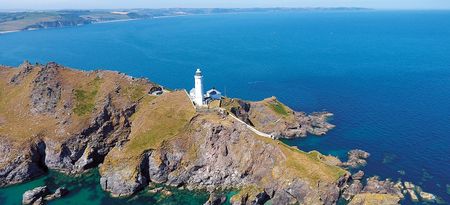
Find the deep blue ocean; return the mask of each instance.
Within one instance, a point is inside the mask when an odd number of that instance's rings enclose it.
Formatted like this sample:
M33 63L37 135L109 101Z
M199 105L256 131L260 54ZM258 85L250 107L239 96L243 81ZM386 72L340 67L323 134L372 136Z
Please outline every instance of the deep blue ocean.
M99 69L117 70L136 77L146 77L169 88L192 88L195 68L199 67L203 70L206 88L216 87L228 96L252 100L260 100L266 97L275 96L293 109L310 112L326 110L336 114L331 122L338 126L328 134L320 137L310 136L305 139L290 140L286 142L303 150L318 150L324 153L337 155L344 159L347 151L356 148L368 151L371 155L364 170L367 175L378 175L382 178L402 179L420 185L425 191L433 193L450 203L450 11L307 11L303 12L284 12L250 13L175 17L90 25L79 27L22 32L0 35L0 64L16 66L26 59L42 63L53 61L72 67L86 70ZM6 198L5 193L11 188L0 190L0 198Z

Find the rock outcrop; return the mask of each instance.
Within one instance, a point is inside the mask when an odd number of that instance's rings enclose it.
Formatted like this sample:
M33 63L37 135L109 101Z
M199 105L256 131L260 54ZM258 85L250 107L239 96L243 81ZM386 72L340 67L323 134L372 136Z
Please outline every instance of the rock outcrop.
M404 198L401 188L395 183L390 181L389 179L381 180L377 177L373 177L367 178L364 188L360 180L362 176L362 172L360 171L352 175L352 180L350 180L350 185L344 188L344 191L342 196L345 200L350 201L350 204L387 204L385 205L394 204L398 204L399 200Z
M20 84L23 79L29 74L30 74L34 66L29 63L29 61L25 61L17 68L19 69L19 73L15 74L10 80L9 83L12 84L16 84L14 85Z
M44 197L44 199L45 201L49 201L57 199L62 197L68 194L69 192L69 190L64 187L60 187L58 188L57 188L55 192L52 194L50 194Z
M10 140L6 137L2 136L0 138L0 153L3 153L0 156L0 187L25 181L30 180L41 175L45 173L46 169L43 160L45 145L41 142L31 144L30 147L18 147Z
M208 200L204 205L221 205L225 203L226 201L226 196L222 194L211 193Z
M23 195L22 204L27 205L39 205L43 204L48 201L54 200L62 197L68 193L68 190L64 187L60 187L53 193L51 193L47 186L40 186L42 187L37 187L31 190L26 191Z
M278 101L274 96L257 102L249 102L237 99L225 99L222 104L232 113L243 121L263 132L270 134L276 138L287 138L304 137L308 134L319 135L323 135L335 126L327 122L328 120L334 114L327 112L316 112L308 115L303 112L297 112L292 110L285 105Z
M46 185L41 187L37 187L31 190L27 191L23 194L23 198L22 203L24 205L38 205L43 204L43 198L47 195L49 194L49 190Z
M60 68L60 66L55 63L49 63L44 67L40 70L37 76L33 82L33 88L31 92L31 109L30 111L34 114L53 114L60 99L61 95L61 84L58 73ZM20 71L31 70L28 65Z
M357 168L363 166L365 166L367 163L366 159L371 155L369 153L362 150L356 149L353 150L350 150L348 153L348 160L345 162L341 163L341 165L340 166L352 168Z

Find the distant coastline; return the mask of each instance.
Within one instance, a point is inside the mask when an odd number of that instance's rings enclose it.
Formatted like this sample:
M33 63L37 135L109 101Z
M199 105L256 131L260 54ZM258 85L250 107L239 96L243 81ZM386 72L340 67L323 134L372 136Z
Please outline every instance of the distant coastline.
M72 27L86 25L90 24L109 23L129 21L144 19L148 19L169 18L182 16L220 14L229 14L257 12L286 11L338 11L343 10L347 11L362 10L371 10L366 8L340 7L336 8L225 8L179 8L157 9L136 9L114 10L59 10L37 11L14 11L10 12L6 11L0 12L0 35L10 33L33 30L37 30L51 28Z

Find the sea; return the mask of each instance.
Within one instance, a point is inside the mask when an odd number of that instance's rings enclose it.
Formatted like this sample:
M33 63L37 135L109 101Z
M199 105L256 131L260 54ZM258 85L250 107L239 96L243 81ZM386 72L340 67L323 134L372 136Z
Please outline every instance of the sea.
M370 153L367 166L360 168L369 176L378 176L382 179L409 181L438 196L443 203L450 203L450 11L399 11L393 10L317 11L288 11L224 14L151 19L90 25L75 27L19 32L0 35L0 64L16 66L25 60L42 63L55 61L66 66L86 70L103 69L116 70L135 77L143 77L172 89L189 89L193 87L193 77L196 67L203 70L205 89L216 88L227 96L251 100L259 100L274 96L295 110L308 112L327 111L334 113L334 117L329 121L337 127L324 136L315 136L283 141L304 151L317 150L325 154L337 155L345 161L347 152L352 149L361 149ZM207 200L209 194L199 191L173 190L173 196L162 196L144 191L129 198L114 199L100 189L98 171L94 169L84 175L75 177L50 171L48 175L27 183L0 189L0 204L20 204L22 194L25 190L45 184L55 188L61 185L67 186L72 192L66 197L48 204L202 204ZM408 197L401 204L412 204Z

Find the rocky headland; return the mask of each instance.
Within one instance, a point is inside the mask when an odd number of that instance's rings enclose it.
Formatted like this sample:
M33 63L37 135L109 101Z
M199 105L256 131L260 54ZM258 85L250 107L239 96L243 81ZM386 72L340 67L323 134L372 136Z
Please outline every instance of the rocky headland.
M212 193L208 204L223 204L223 197L218 192L229 189L241 190L230 199L233 204L263 204L269 200L274 204L336 204L341 197L353 204L398 204L404 193L404 189L389 181L370 178L362 185L364 173L358 172L353 175L345 168L363 166L369 153L359 150L349 152L349 161L343 163L335 157L323 155L316 151L305 152L274 139L258 135L247 126L253 127L276 138L304 137L308 134L322 135L334 127L326 121L332 114L324 112L309 114L294 111L273 97L257 102L225 98L216 109L196 110L184 90L164 92L158 96L150 94L155 90L161 90L161 86L144 79L136 79L114 71L78 71L53 63L44 65L25 62L17 68L0 66L0 154L0 187L23 182L45 174L50 169L71 174L82 173L93 167L99 167L101 187L115 197L129 196L155 183L182 188L207 190ZM46 187L39 187L24 194L24 203L42 203L53 198Z

